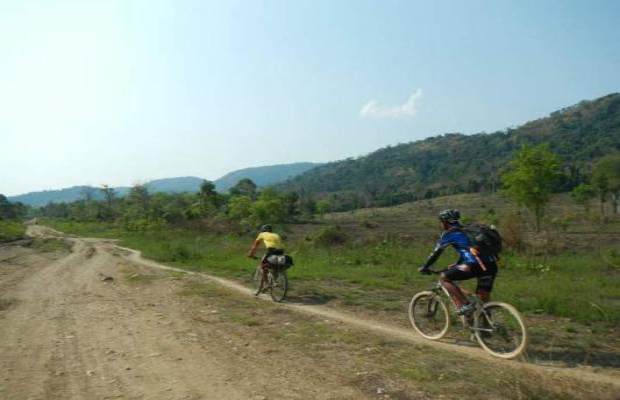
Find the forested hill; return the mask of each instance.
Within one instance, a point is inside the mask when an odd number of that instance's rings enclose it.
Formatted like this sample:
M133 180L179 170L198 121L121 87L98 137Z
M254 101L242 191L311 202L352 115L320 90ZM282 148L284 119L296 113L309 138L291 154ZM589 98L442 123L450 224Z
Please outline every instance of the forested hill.
M559 155L564 164L566 176L561 185L561 189L567 190L583 180L584 174L588 172L593 160L620 149L620 94L614 93L592 101L583 101L575 105L555 112L544 118L529 122L517 128L489 134L464 135L455 133L442 135L415 142L384 148L362 157L329 163L309 171L276 187L281 190L293 190L305 195L329 196L335 209L347 209L371 205L389 205L420 198L457 193L493 190L498 186L500 170L524 143L536 144L548 143L551 151Z

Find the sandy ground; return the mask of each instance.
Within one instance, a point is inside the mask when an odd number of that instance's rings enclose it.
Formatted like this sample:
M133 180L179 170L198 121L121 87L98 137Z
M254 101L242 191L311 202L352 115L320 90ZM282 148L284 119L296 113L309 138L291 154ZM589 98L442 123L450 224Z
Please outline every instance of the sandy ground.
M302 360L291 360L286 377L274 374L265 359L244 356L231 344L232 338L213 325L201 323L186 317L188 301L174 294L179 283L169 280L139 288L122 283L118 272L131 266L122 257L113 254L111 245L102 241L71 239L71 250L59 257L57 253L46 255L21 246L5 246L0 249L0 291L2 299L0 315L0 398L5 399L237 399L351 399L367 397L354 387L345 385L335 377L315 371ZM37 235L45 234L44 228L32 227Z
M172 279L162 279L148 285L132 286L122 277L145 270L168 268L141 258L137 252L117 247L111 241L65 237L66 251L42 252L26 246L12 245L0 246L0 399L255 399L361 399L378 397L346 377L348 372L317 365L313 359L302 354L291 354L277 358L259 337L239 341L239 336L221 329L223 325L204 323L209 314L218 310L198 309L195 301L178 295L183 283ZM618 377L596 374L587 370L560 370L494 360L480 350L425 341L404 330L318 306L292 304L286 306L301 315L314 314L379 334L456 351L503 366L532 369L547 374L559 374L589 381L620 385ZM195 279L207 279L237 291L237 296L250 296L249 291L237 284L217 278L195 275ZM61 234L44 227L29 226L31 236L56 236Z

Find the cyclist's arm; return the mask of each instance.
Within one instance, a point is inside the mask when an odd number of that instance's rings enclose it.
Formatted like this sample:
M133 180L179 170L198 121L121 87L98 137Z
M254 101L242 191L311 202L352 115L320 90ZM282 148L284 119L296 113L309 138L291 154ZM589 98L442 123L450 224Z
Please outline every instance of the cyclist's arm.
M438 243L429 256L427 260L422 268L426 269L433 265L441 255L446 247L453 244L453 233L449 231L443 233Z
M249 257L254 257L260 244L262 240L263 239L257 238L253 243L250 250L248 254Z
M444 249L440 241L436 246L431 253L422 268L427 269L431 267L441 255Z

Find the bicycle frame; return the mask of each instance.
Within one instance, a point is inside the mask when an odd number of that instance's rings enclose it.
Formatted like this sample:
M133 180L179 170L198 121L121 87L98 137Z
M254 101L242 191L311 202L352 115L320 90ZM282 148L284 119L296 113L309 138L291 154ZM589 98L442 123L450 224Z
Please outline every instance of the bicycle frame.
M476 308L469 316L460 316L460 319L464 327L473 331L477 330L481 331L485 331L489 329L477 328L475 326L474 321L484 315L487 322L490 322L483 308L483 303L477 294L471 294L477 298L475 304ZM439 296L443 295L448 299L452 309L455 313L457 312L456 305L452 297L448 291L440 281L437 281L429 290ZM429 271L435 274L439 274L440 272L431 270ZM463 290L458 285L453 282L453 283L459 290Z

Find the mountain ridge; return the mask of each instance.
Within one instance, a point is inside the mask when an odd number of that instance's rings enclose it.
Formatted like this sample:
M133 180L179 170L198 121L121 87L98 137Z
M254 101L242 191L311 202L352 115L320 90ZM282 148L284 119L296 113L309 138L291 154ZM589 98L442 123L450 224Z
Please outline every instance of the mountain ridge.
M431 137L421 140L382 148L363 156L328 163L274 186L280 191L294 191L304 196L329 198L335 210L345 211L349 209L370 206L387 206L409 201L449 194L497 190L500 183L499 174L504 166L523 145L547 143L551 151L557 154L563 162L565 173L559 189L568 190L583 180L588 173L593 161L605 155L620 150L620 93L613 93L597 99L580 102L514 128L492 133L481 133L470 135L451 133Z
M243 178L250 178L260 187L273 184L315 167L322 164L303 162L299 163L283 164L246 168L228 173L214 181L217 190L221 192L227 190ZM36 191L13 196L7 196L8 201L17 202L36 207L45 205L51 202L63 202L67 203L88 197L97 200L103 200L103 195L99 188L87 185L79 185L60 189ZM187 192L197 192L205 179L192 176L165 178L153 180L146 183L151 193L164 192L172 193ZM119 197L125 196L131 188L125 186L113 187Z

